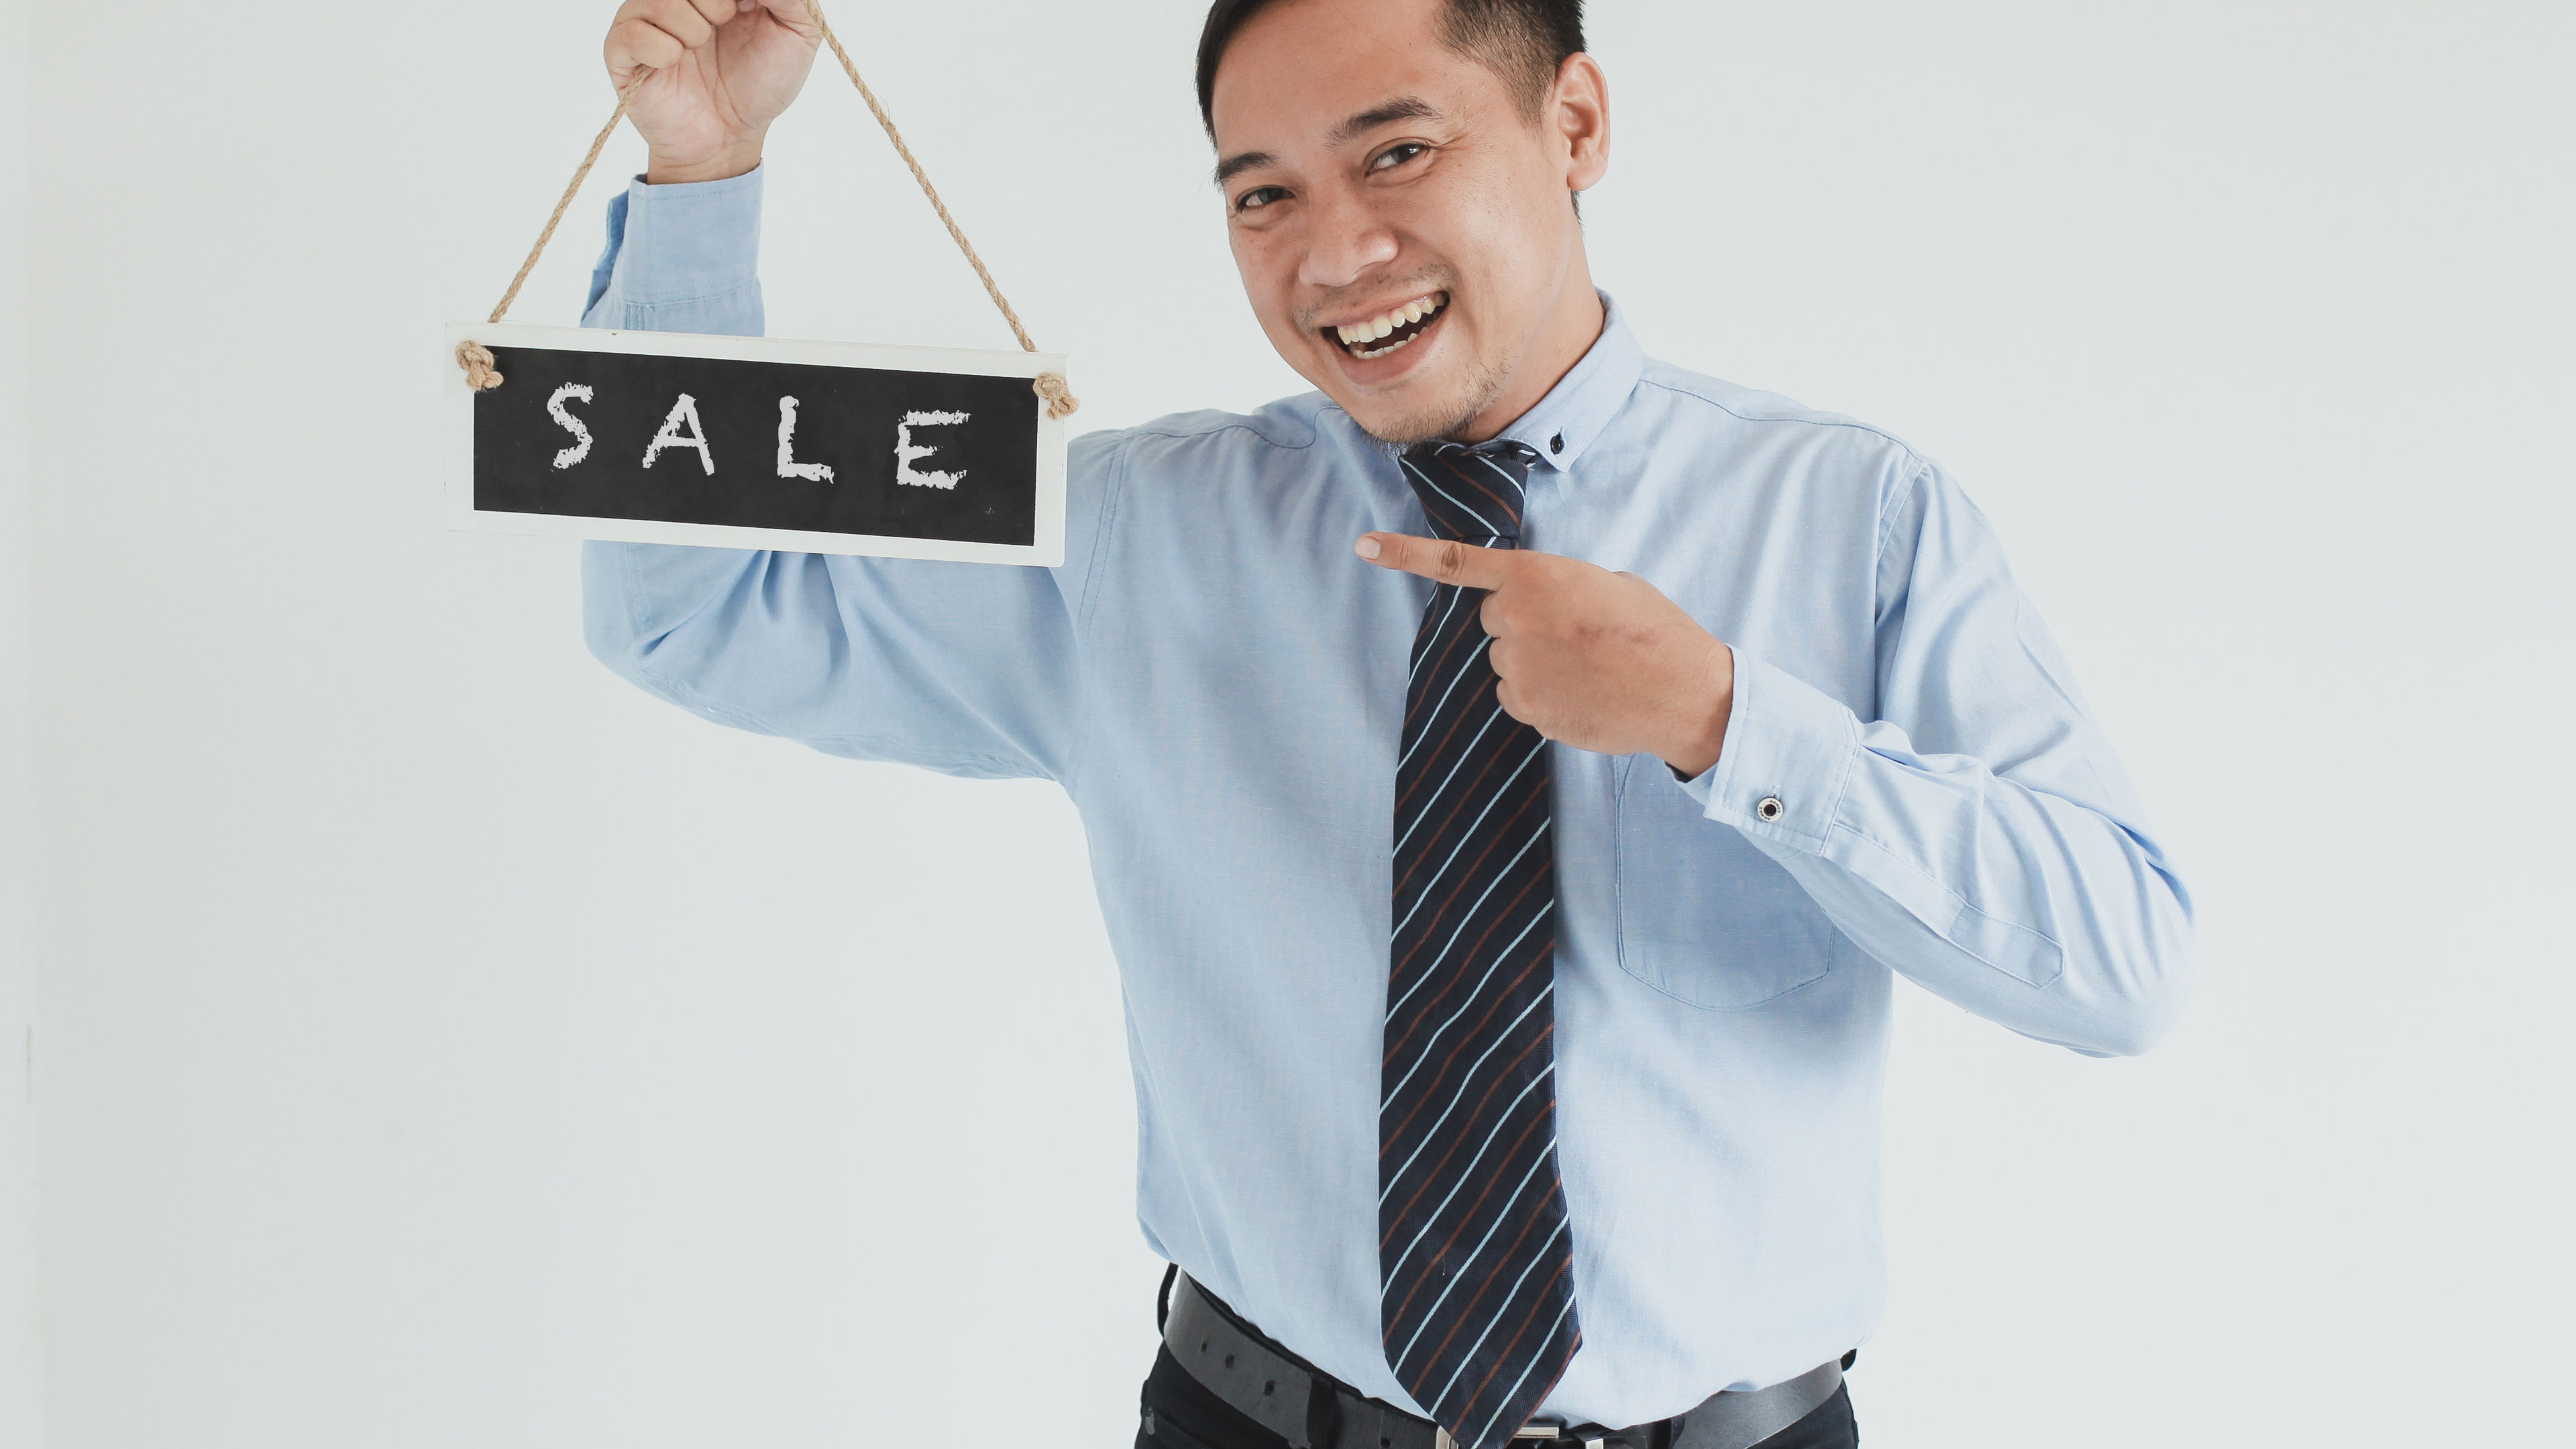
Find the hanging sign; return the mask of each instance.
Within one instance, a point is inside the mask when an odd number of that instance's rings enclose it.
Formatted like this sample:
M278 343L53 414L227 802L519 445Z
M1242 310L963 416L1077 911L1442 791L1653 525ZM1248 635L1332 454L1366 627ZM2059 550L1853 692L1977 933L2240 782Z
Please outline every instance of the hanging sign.
M480 389L449 367L449 526L457 529L661 543L1053 566L1063 562L1067 436L1032 382L1066 367L1059 355L498 324L457 324L448 329L450 351L478 344L492 359Z
M807 12L1024 349L1012 353L503 324L505 317L605 146L654 70L637 66L487 323L449 326L449 521L452 528L628 541L1050 566L1064 561L1065 419L1078 409L1060 355L1042 354L813 0L803 0Z

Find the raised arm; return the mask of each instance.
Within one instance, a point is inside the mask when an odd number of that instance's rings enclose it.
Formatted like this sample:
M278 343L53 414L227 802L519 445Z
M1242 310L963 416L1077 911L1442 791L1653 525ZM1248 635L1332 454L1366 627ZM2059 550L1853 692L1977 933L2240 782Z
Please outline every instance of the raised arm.
M600 661L647 691L721 724L796 739L833 754L910 763L958 775L1064 777L1076 724L1078 676L1065 570L592 541L584 549L586 640ZM608 38L610 77L621 85L638 63L656 66L631 111L652 147L653 169L610 204L608 246L593 277L586 326L757 336L764 329L757 260L761 200L760 139L801 83L814 46L798 0L735 7L735 0L627 0ZM1096 437L1076 443L1068 524L1078 543L1089 527L1086 483L1110 442Z

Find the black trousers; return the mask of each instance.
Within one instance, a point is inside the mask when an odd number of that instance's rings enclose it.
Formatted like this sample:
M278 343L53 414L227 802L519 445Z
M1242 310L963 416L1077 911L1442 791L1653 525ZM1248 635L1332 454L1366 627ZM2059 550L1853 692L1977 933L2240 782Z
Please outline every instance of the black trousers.
M1287 1449L1286 1441L1216 1397L1194 1379L1163 1348L1144 1386L1136 1449ZM1756 1449L1856 1449L1859 1440L1847 1386L1796 1424L1763 1441Z

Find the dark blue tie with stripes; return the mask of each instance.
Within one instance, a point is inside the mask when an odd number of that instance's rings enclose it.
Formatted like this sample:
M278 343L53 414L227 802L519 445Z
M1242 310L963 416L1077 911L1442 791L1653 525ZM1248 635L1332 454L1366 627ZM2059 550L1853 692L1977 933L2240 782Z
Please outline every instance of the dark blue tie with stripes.
M1553 969L1555 934L1548 761L1544 739L1500 708L1479 612L1485 591L1438 585L1413 648L1396 784L1392 947L1382 1070L1380 1185L1381 1316L1386 1355L1399 1382L1465 1449L1492 1449L1522 1427L1560 1377L1579 1344L1568 1228L1554 1145ZM1437 537L1506 550L1517 546L1533 449L1508 441L1476 447L1438 442L1411 448L1401 462Z

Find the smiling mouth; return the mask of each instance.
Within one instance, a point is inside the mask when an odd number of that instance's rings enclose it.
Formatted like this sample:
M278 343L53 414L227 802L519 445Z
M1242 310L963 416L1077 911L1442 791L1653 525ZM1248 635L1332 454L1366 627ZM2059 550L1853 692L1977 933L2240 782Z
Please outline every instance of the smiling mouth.
M1328 326L1320 329L1323 336L1357 359L1372 360L1387 356L1408 345L1427 330L1450 302L1448 293L1436 292L1391 309L1365 321L1345 326Z

